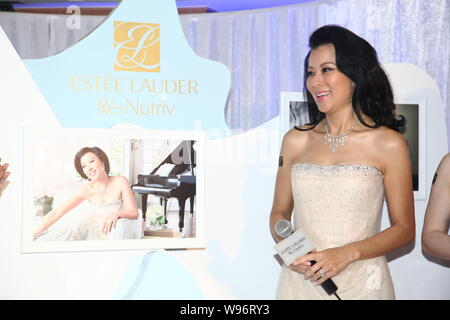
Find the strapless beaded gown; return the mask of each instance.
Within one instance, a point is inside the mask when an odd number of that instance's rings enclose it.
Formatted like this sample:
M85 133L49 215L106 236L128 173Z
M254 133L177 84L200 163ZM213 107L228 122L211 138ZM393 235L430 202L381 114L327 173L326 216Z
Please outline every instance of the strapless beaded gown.
M293 165L291 171L291 180L294 203L294 228L302 228L316 247L317 251L340 246L353 242L367 239L380 231L380 221L384 196L383 173L371 166L359 165L335 165L325 166L301 163ZM337 294L344 300L357 299L395 299L393 284L385 257L381 256L375 258L356 261L350 264L340 273L332 278L338 288ZM316 286L310 280L305 280L303 274L293 271L288 267L283 265L279 281L277 293L277 299L298 299L303 300L338 299L333 295L329 296L321 286Z
M104 221L109 214L115 211L120 210L123 204L123 200L118 200L106 203L96 203L91 201L87 201L80 206L80 208L76 208L76 212L70 213L70 212L64 216L39 237L35 240L42 241L66 241L89 240L105 240L107 236L101 232Z

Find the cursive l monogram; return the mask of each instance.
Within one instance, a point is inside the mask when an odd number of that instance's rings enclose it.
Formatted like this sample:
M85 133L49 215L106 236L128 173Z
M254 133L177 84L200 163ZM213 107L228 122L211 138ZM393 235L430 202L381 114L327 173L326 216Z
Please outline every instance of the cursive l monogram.
M114 70L121 71L156 72L160 72L160 25L158 24L127 22L114 21L114 39L115 57Z

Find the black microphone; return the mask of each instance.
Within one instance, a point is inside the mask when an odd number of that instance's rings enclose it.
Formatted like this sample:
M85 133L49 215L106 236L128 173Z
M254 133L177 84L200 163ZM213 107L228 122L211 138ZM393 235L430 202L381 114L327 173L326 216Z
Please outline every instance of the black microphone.
M294 232L291 222L287 220L283 219L282 219L278 221L277 222L275 226L275 231L278 236L284 239L285 239L292 235ZM339 300L341 300L339 296L335 293L338 289L334 282L333 282L331 278L329 278L321 284L322 288L326 291L328 295L334 294ZM311 266L315 264L317 262L313 260L309 262L311 262ZM303 254L299 254L296 258L300 257ZM298 241L294 243L294 246L297 242L298 244ZM301 236L306 237L304 234Z

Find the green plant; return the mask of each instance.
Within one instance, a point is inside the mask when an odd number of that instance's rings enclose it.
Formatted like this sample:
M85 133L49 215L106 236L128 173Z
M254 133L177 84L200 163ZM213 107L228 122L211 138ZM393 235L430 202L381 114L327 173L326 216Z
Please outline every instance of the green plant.
M37 199L35 199L34 204L36 206L40 206L42 207L43 215L45 215L52 210L53 203L54 199L54 197L50 197L50 196L45 195Z
M165 217L163 213L163 209L162 207L157 205L153 205L148 208L146 214L146 219L147 217L149 223L149 227L154 230L158 230L163 228L162 227L165 223Z

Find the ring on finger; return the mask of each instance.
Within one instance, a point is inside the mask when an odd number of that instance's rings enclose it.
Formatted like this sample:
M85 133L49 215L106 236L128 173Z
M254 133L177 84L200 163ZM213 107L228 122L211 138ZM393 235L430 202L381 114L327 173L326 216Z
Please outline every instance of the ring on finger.
M321 278L325 277L325 273L326 274L321 267L319 270L318 269Z

